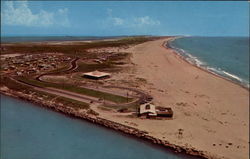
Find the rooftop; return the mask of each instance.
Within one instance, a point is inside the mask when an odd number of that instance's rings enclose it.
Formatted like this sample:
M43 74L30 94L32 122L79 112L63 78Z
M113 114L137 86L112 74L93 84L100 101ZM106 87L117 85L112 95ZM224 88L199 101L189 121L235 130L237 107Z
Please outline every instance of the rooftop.
M112 75L110 73L102 72L101 72L97 70L96 71L88 72L83 74L84 76L88 76L98 78L106 77Z
M140 105L140 113L139 111L140 114L149 113L149 115L156 116L157 115L155 107L155 105L149 103L145 103L145 104Z

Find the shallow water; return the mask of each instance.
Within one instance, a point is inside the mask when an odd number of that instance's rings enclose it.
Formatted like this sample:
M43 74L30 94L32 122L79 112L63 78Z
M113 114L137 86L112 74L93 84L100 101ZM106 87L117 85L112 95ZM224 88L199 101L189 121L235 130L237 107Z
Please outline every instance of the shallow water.
M90 159L183 159L194 158L184 155L176 154L165 149L131 137L100 126L98 126L80 119L71 118L64 115L29 103L9 97L1 95L1 159L85 159L83 158Z
M186 37L182 38L179 38L171 42L170 43L170 47L174 48L178 53L186 58L190 62L206 69L217 74L225 77L239 83L244 86L249 87L249 37Z

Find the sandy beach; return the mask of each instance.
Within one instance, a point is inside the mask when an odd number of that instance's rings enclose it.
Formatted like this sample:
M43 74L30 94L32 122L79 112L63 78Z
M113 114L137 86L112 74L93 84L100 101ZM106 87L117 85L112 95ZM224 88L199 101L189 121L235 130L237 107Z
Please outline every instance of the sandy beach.
M146 79L146 84L140 86L140 88L154 97L154 105L171 107L174 111L174 116L173 120L151 120L134 118L130 118L106 111L101 111L100 117L111 120L149 132L149 134L159 139L168 141L174 144L186 147L190 147L204 151L212 157L216 158L245 159L249 159L249 91L236 84L217 76L213 75L194 66L181 59L172 49L168 49L162 46L162 44L171 38L156 40L137 45L126 50L128 52L132 53L132 60L136 71L121 75L124 79L139 78ZM179 129L183 130L182 136L178 134Z

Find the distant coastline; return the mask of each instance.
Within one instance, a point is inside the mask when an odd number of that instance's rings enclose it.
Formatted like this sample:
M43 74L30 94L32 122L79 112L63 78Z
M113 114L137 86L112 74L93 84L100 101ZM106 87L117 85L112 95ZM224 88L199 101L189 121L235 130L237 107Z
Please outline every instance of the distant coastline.
M1 37L1 42L4 43L10 43L27 42L44 42L61 41L59 42L66 41L80 41L97 40L101 40L113 38L120 38L118 37L107 37L83 36L4 36L6 37Z
M102 40L113 39L117 39L129 37L131 36L53 36L55 35L47 36L36 36L38 35L30 36L12 36L8 35L10 36L1 36L1 43L11 43L28 42L56 42L79 41L89 41ZM144 36L143 34L142 36Z

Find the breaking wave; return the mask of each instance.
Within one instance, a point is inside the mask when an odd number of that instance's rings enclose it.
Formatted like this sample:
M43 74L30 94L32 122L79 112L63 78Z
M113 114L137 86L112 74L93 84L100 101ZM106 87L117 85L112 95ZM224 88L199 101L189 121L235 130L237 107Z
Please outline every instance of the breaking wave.
M239 77L224 70L220 68L217 68L209 66L210 65L203 61L202 61L195 56L190 54L190 53L183 49L179 48L176 47L171 44L171 42L177 39L177 38L172 40L171 40L165 44L165 47L170 48L176 51L174 52L177 54L185 60L191 64L192 64L206 70L211 73L217 75L221 76L227 79L237 83L249 89L249 82ZM178 38L182 38L183 37L178 37Z

